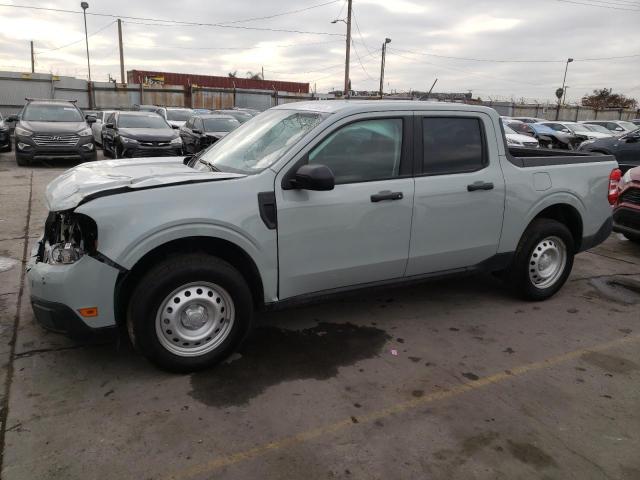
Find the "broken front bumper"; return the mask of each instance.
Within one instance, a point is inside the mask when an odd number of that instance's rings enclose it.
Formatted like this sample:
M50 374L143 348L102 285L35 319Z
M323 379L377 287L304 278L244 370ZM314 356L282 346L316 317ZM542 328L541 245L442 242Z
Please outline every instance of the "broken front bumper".
M119 271L114 268L86 254L73 264L49 264L38 260L37 254L39 242L32 252L32 256L27 268L27 274L31 291L31 301L35 317L42 326L48 329L73 335L90 333L112 328L116 326L114 310L114 292ZM80 309L95 309L91 316L83 317L80 313Z

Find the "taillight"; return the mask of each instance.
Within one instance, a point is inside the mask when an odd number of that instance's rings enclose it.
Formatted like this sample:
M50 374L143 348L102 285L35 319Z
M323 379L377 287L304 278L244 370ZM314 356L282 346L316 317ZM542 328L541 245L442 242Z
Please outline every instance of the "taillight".
M622 176L622 173L620 169L615 169L611 171L609 178L608 197L608 201L610 205L614 205L617 201L619 196L619 187L618 189L619 182Z

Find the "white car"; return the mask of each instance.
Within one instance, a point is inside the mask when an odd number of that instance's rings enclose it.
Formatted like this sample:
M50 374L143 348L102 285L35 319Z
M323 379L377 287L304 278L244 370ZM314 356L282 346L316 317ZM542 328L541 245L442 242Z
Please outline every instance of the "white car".
M594 140L611 137L613 135L591 130L585 124L574 122L540 122L544 125L556 131L566 133L573 134L585 137L589 140Z
M533 148L538 148L539 144L538 140L533 137L527 135L523 135L518 133L514 130L508 126L503 123L503 126L508 145L511 146Z
M92 112L92 115L95 115L96 121L91 126L93 136L95 143L101 146L102 144L102 126L105 120L114 110L106 110L104 111L100 111Z
M584 124L595 125L599 125L604 127L610 131L612 136L621 136L634 130L639 127L633 123L628 121L616 120L594 120L592 121L586 121L580 122Z
M181 127L194 115L194 111L192 109L179 107L158 107L155 112L162 116L172 127L177 128Z

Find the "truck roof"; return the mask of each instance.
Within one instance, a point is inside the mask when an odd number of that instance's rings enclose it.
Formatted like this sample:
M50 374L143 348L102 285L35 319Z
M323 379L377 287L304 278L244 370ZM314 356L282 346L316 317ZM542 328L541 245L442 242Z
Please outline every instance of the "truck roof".
M273 108L279 109L308 111L332 113L354 113L378 111L414 110L435 111L459 111L482 112L492 115L498 115L494 109L487 107L454 103L419 101L385 100L320 100L316 101L293 102L281 105Z

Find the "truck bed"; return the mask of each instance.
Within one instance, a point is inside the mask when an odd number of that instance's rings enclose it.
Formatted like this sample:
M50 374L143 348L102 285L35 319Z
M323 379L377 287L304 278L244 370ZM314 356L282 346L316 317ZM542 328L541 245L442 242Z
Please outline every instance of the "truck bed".
M507 151L507 157L510 162L519 167L525 168L530 167L537 167L551 165L564 165L590 163L615 162L616 158L611 155L594 154L587 152L581 152L540 148L531 148L509 147Z

